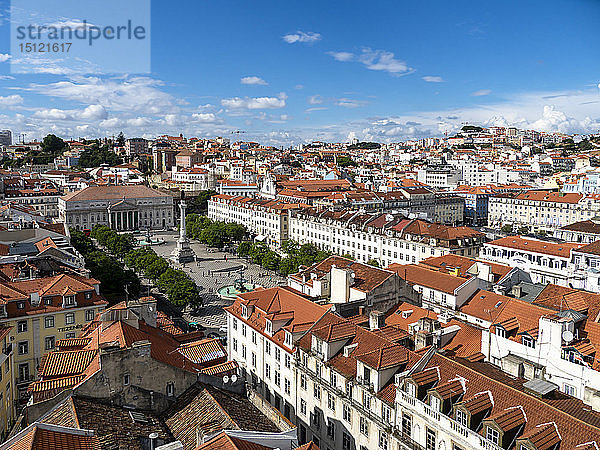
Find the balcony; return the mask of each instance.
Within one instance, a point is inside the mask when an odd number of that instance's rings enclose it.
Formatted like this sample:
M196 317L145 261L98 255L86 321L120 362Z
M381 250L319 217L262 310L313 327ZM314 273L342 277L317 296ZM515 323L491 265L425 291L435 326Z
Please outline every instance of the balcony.
M397 389L397 400L402 406L406 407L423 418L427 422L431 423L432 419L439 424L436 428L455 435L455 437L463 442L463 447L488 450L502 450L502 448L494 444L472 430L464 426L447 416L439 412L435 411L428 405L414 397L412 397L403 391Z

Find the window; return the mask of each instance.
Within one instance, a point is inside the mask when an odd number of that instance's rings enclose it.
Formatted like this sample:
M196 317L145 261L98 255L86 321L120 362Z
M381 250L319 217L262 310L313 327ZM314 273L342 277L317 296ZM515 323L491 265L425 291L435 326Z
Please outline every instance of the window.
M54 317L55 316L46 316L44 319L44 324L45 328L52 328L55 326Z
M23 341L18 343L18 353L19 355L23 355L28 354L28 341Z
M486 431L486 439L493 443L497 445L499 444L499 432L495 429L489 426L487 426Z
M337 377L336 373L332 370L330 370L330 384L335 387L337 384Z
M124 374L123 379L123 385L126 386L130 385L130 375L128 374Z
M266 340L265 341L265 353L268 355L272 354L271 353L271 345L270 341Z
M328 393L327 404L328 408L333 411L335 411L335 397L330 393Z
M434 431L428 428L426 430L426 450L436 450L436 435Z
M412 419L411 415L403 414L402 419L402 435L405 437L411 438L412 436Z
M64 296L64 305L67 306L74 306L75 304L75 297L74 295L70 295L68 296Z
M252 352L251 355L252 367L256 368L256 356L255 352Z
M19 321L17 324L17 331L18 333L27 332L28 326L28 325L27 321Z
M342 450L351 450L352 446L352 440L350 436L345 432L343 432L342 437Z
M51 297L43 297L43 301L44 305L49 306L51 306L53 302L52 303L53 298Z
M55 337L53 336L48 336L50 337L45 337L45 350L52 350L55 346Z
M431 408L435 411L440 411L441 409L441 404L440 400L437 396L433 395L430 395L430 404Z
M232 341L232 342L233 349L236 353L238 349L238 343L236 338L233 338Z
M367 409L370 409L371 403L371 398L369 393L363 390L362 393L362 402L363 406Z
M391 409L384 404L382 402L382 413L381 415L384 422L388 424L391 424L391 413L392 413Z
M29 381L30 376L29 373L29 363L22 363L18 365L19 376L19 381L22 382Z
M386 450L388 450L388 437L386 433L384 431L380 430L379 433L379 448Z
M257 341L257 335L255 331L252 331L251 337L252 343L256 345Z
M505 338L506 337L506 333L505 329L500 327L501 326L496 326L496 335L500 337Z
M456 421L461 425L465 427L469 426L468 425L467 420L467 415L463 410L457 409L456 412Z
M93 320L95 315L93 309L89 309L91 310L86 310L85 314L85 318L86 322L89 322Z
M314 386L314 397L319 400L321 399L321 390L319 386L315 383Z
M367 419L365 417L361 416L360 419L360 431L363 435L368 436L369 432L369 423Z
M265 364L265 375L267 379L270 379L271 377L271 371L270 366L269 364Z
M75 322L75 317L74 313L69 313L65 314L65 324L67 325L74 324Z
M303 399L301 399L300 402L300 413L305 416L306 416L306 401Z
M329 420L327 424L327 436L333 439L335 436L335 425L333 421L331 420Z
M279 388L280 384L280 375L279 371L276 370L275 372L275 376L274 381L275 379L275 383Z
M242 356L245 360L247 355L246 352L246 347L243 343L242 345Z
M284 387L285 393L289 395L291 391L291 384L289 379L285 378L284 381Z
M281 357L281 350L279 348L275 347L275 359L278 361L280 361Z
M247 327L244 323L242 326L242 335L245 337L247 334Z
M349 423L351 422L351 410L349 406L345 404L343 404L343 420Z
M307 378L305 375L301 375L300 380L300 386L302 390L306 390L307 388Z
M290 368L291 366L291 356L289 354L285 354L285 366L286 368Z
M70 332L65 334L65 338L68 339L74 338L76 337L76 333L74 332Z
M233 318L232 323L233 329L236 330L238 329L238 320L235 318Z
M175 394L175 388L174 383L167 383L166 388L166 395L169 397L173 397Z
M17 304L17 309L24 309L25 307L25 301L18 301Z
M570 385L565 383L563 386L563 392L564 392L569 395L575 397L577 396L577 391L576 387Z
M532 337L524 335L522 337L522 344L527 347L531 348L535 348L535 341Z
M405 385L407 394L412 397L416 397L416 388L414 384L409 382L406 382Z

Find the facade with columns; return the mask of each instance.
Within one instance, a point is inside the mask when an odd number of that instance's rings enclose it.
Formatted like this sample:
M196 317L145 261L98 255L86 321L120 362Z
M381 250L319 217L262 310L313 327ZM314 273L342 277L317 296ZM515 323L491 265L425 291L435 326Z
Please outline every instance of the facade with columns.
M173 196L142 185L109 185L107 186L91 186L79 191L71 193L59 199L59 217L67 226L82 230L90 229L97 224L109 226L118 231L131 231L143 229L159 229L172 228L175 223L174 206Z

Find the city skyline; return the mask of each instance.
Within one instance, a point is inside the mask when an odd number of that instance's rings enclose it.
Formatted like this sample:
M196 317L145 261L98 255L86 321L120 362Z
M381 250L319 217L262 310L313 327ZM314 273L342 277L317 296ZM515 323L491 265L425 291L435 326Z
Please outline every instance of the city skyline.
M204 137L217 135L285 146L311 140L344 141L350 138L387 142L455 133L464 123L509 126L552 132L597 133L600 129L599 63L586 50L597 34L593 21L600 11L599 3L583 0L569 3L557 1L523 5L513 2L481 8L474 2L397 5L389 2L366 6L357 2L321 6L315 2L279 5L261 2L241 6L231 2L186 5L186 11L156 2L152 4L152 72L148 74L107 74L69 75L52 63L39 65L39 75L10 74L8 20L1 21L0 74L0 122L17 136L25 132L27 140L54 133L67 138L110 136L123 131L126 136L153 137L162 133ZM0 3L3 17L8 13L8 1Z

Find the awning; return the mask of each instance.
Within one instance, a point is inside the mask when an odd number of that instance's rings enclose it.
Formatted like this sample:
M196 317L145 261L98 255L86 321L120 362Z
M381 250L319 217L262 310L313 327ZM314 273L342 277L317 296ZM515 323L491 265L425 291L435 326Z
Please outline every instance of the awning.
M259 235L255 237L255 241L263 241L267 238L266 237L262 235Z

